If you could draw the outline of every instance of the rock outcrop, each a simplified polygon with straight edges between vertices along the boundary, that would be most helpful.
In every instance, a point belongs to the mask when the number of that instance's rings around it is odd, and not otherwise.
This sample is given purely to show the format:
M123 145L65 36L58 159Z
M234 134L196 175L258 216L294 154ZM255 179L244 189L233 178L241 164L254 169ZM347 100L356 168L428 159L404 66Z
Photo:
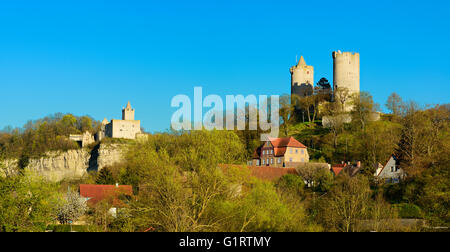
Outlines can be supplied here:
M60 181L64 179L81 177L90 171L98 171L107 166L123 161L123 151L125 146L122 144L111 144L107 145L99 144L92 150L86 149L86 148L74 150L70 150L65 152L55 151L49 152L43 157L36 159L30 159L26 169L40 174L53 181ZM18 161L9 159L2 162L8 171L12 171L17 169Z

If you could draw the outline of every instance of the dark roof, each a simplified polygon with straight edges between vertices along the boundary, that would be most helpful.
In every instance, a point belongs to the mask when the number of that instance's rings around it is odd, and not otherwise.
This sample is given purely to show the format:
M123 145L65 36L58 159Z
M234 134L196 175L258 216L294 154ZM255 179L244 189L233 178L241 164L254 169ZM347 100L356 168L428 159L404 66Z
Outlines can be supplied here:
M115 206L119 206L123 204L119 199L119 195L125 195L132 196L132 186L128 185L106 185L84 184L80 184L80 196L85 197L83 198L88 198L88 204L92 206L103 200L107 199L113 201L111 203Z

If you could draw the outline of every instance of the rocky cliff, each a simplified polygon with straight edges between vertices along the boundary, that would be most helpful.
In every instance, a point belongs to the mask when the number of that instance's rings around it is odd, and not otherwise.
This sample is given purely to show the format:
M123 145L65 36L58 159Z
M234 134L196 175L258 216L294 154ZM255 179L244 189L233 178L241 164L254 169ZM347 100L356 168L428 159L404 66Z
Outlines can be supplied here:
M98 171L107 166L123 161L123 154L125 145L121 144L111 144L107 145L99 144L91 150L86 148L74 150L70 150L65 152L48 152L45 156L38 159L30 159L26 169L42 175L53 181L59 181L68 178L74 178L83 176L89 171ZM3 162L7 170L11 171L17 168L18 160L7 160Z

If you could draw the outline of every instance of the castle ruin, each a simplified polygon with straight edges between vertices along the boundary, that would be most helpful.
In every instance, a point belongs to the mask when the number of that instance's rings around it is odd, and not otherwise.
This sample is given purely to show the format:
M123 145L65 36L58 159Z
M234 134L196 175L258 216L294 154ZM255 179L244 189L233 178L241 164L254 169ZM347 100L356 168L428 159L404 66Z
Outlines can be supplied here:
M97 133L97 138L100 142L100 140L105 137L115 138L132 139L136 139L137 135L141 133L140 120L135 120L135 110L131 106L130 102L128 102L127 106L122 109L122 120L112 119L109 123L106 118L102 121L101 130Z
M333 91L335 100L339 94L338 90L343 90L349 98L352 94L360 92L360 57L359 53L345 52L338 51L332 52L333 64ZM320 87L314 86L314 70L313 66L307 66L302 55L298 63L298 64L290 68L291 78L291 95L296 95L300 97L311 96L317 91L320 91ZM348 112L351 108L351 106L346 105L344 110Z

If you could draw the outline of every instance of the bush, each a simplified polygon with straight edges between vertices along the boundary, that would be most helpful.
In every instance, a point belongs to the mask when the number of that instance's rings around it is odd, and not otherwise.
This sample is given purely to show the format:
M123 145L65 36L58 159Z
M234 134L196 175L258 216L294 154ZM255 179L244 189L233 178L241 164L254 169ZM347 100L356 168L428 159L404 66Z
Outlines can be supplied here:
M407 203L404 203L400 204L394 205L395 209L396 207L400 218L411 218L409 219L416 218L421 218L423 217L421 209L416 205Z
M71 228L70 225L66 224L62 225L49 225L47 226L47 230L54 232L70 232ZM89 230L88 226L82 225L72 225L72 231L79 232L89 232Z

